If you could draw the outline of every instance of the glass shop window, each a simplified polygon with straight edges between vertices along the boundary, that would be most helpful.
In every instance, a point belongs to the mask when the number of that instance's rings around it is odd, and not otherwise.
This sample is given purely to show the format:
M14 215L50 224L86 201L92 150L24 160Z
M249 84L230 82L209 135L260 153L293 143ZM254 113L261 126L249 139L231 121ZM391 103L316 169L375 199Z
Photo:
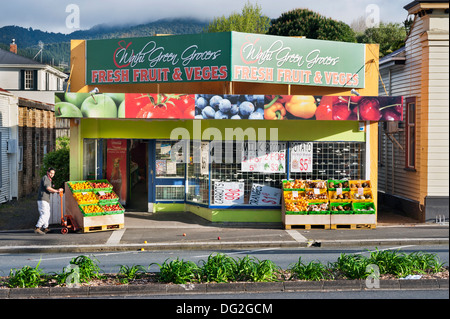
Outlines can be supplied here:
M187 163L187 183L188 187L186 196L186 200L190 202L204 204L208 204L209 196L209 167L210 155L209 151L210 147L210 142L206 141L190 141L189 150L189 157Z
M179 141L172 141L156 141L156 178L185 178L185 163L183 151L183 148L174 148L172 151L172 147ZM172 160L172 153L173 151L177 153L173 155L177 160L176 162Z
M258 206L276 206L280 205L282 180L286 179L287 173L286 164L287 146L286 142L231 141L224 141L214 142L210 142L211 152L211 186L210 199L211 205L220 206L238 206L245 205L257 207Z
M85 180L89 180L96 179L96 163L97 151L96 153L97 145L97 140L95 139L84 139L83 142L83 179Z

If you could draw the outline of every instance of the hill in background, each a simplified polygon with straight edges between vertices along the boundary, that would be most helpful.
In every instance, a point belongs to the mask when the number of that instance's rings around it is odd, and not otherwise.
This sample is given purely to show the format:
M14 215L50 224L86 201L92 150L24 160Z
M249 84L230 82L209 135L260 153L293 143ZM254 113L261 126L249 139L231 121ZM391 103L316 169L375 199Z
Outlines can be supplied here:
M163 19L144 24L136 25L118 26L98 25L86 30L80 30L67 34L49 32L16 26L5 26L0 28L0 48L8 50L12 39L15 39L18 47L18 54L35 60L41 63L41 55L38 53L40 49L39 44L40 40L44 45L42 53L42 63L56 66L60 66L67 71L70 59L70 40L75 39L101 39L150 36L157 34L193 34L202 32L209 22L195 19L179 18L181 19Z

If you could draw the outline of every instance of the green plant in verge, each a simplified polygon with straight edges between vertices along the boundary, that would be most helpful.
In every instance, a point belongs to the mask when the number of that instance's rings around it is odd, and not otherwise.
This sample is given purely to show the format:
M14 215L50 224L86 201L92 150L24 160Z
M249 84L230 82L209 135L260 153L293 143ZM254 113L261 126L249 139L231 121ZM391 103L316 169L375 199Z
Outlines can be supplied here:
M184 284L188 282L195 281L199 279L199 270L196 264L190 261L181 260L177 258L176 260L169 261L165 260L163 264L161 265L154 263L160 267L159 277L159 281L178 284Z
M245 256L245 257L236 261L236 280L241 281L267 282L277 280L277 276L280 272L280 268L273 262L269 260L265 260L261 261L254 257Z
M11 288L19 287L20 288L32 288L37 287L42 284L44 280L42 277L44 276L44 272L39 268L40 260L34 269L30 266L25 266L20 269L11 269L9 275L8 286Z
M202 279L207 282L222 282L235 281L237 272L237 265L236 261L232 258L222 253L216 254L211 254L206 261L201 261L202 265L201 270Z
M298 262L290 266L289 270L292 274L289 279L295 278L301 280L312 280L314 281L330 279L332 278L332 273L331 275L330 269L321 263L312 261L308 264L304 264L301 260L300 256Z
M134 265L130 267L125 265L121 265L118 273L117 276L118 277L120 282L125 284L132 280L136 279L141 274L145 274L146 272L146 268L140 265Z

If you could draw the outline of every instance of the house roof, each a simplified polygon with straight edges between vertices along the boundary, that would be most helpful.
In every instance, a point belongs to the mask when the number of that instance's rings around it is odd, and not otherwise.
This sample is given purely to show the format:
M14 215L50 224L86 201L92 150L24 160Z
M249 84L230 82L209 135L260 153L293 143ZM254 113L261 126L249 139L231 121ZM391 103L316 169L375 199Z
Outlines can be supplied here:
M393 65L404 64L406 59L405 51L405 47L403 47L383 57L379 60L379 64L380 68L381 68Z
M449 6L449 1L447 0L415 0L404 6L403 8L408 11L419 11L425 9L440 8L438 7L448 8ZM411 14L416 12L410 12Z
M42 64L38 62L28 58L19 55L2 49L0 49L0 65L4 64L8 64L35 65L41 65L42 67Z

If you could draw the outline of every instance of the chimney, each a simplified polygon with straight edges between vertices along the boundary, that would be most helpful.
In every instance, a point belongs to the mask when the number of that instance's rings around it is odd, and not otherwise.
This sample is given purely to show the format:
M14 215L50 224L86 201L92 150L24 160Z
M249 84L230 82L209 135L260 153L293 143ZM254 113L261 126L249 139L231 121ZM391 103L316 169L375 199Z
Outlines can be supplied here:
M12 42L10 44L10 52L17 54L17 44L15 43L15 39L12 39Z

